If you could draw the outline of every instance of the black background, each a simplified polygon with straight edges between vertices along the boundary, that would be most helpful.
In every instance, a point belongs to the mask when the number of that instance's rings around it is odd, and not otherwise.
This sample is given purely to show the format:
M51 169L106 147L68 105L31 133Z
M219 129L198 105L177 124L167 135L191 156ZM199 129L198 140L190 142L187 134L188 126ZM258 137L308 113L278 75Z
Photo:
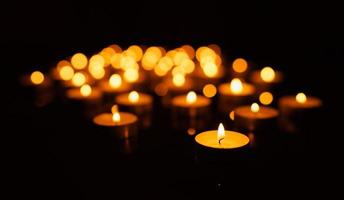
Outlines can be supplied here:
M185 44L190 44L196 47L213 43L220 45L229 60L241 56L254 61L261 66L270 65L285 72L288 78L284 86L286 93L294 93L300 90L323 98L325 105L321 120L322 128L316 130L318 135L310 146L305 145L300 152L296 151L295 155L301 154L300 158L288 162L272 161L262 167L252 167L235 188L224 187L226 196L237 192L240 187L243 196L251 194L259 196L272 196L270 190L293 195L299 192L305 195L315 195L328 192L332 187L333 180L341 175L335 169L340 167L334 162L340 160L339 130L341 89L339 68L343 65L342 10L340 5L313 3L261 2L225 2L219 1L197 2L176 1L146 2L106 2L102 1L90 2L28 2L13 2L1 8L1 34L0 42L3 58L2 71L3 91L5 127L2 135L9 136L11 142L5 145L5 153L9 159L10 166L8 183L11 195L29 196L48 199L114 199L123 195L153 198L198 198L204 195L217 195L216 181L211 178L200 179L193 170L194 166L185 153L184 148L174 148L179 142L166 143L172 148L165 148L163 144L150 144L151 148L132 158L110 159L112 155L94 135L87 126L73 126L72 117L64 118L70 113L59 105L46 109L35 109L25 95L26 90L18 86L17 82L19 75L37 68L47 71L51 64L78 51L90 54L112 43L126 47L132 44L161 45L172 48ZM153 135L159 135L160 130L157 126ZM161 142L165 138L158 138L154 142ZM45 125L41 126L43 120Z

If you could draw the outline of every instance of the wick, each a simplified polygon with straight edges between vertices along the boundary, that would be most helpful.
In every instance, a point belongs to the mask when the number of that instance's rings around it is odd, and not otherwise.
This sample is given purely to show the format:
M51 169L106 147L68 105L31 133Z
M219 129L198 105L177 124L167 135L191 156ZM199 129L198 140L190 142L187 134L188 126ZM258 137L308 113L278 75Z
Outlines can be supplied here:
M220 138L218 142L219 144L220 145L221 145L221 141L225 138L221 138L221 140Z

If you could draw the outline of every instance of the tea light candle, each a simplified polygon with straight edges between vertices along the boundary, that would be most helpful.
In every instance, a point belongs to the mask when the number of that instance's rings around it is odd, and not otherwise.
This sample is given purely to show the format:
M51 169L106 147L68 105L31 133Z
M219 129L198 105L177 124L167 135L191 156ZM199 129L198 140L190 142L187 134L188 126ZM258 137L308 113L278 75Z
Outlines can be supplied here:
M225 75L224 70L222 66L206 66L202 68L203 67L198 66L195 71L194 76L197 88L195 89L201 90L204 85L209 84L218 84L223 76ZM215 70L206 70L208 69L217 69Z
M220 123L218 129L219 130L212 130L203 132L196 135L195 140L197 143L208 148L219 149L226 149L224 150L241 148L245 146L250 142L249 138L245 135L238 132L224 130L222 123Z
M148 128L151 124L151 119L153 99L149 94L141 93L140 93L136 91L131 91L130 93L126 93L116 96L115 100L118 105L124 109L137 115L140 121L139 122L139 127L142 128Z
M124 82L119 74L113 74L107 81L105 80L101 81L100 84L100 88L104 93L109 94L121 93L130 91L131 87L127 82Z
M29 75L25 75L21 77L20 82L21 82L23 86L30 87L34 86L38 88L43 88L48 87L51 85L51 81L49 77L44 75L42 72L38 71L34 71Z
M101 91L100 90L96 88L92 88L90 85L86 84L85 84L78 88L72 88L67 90L66 93L67 98L74 100L83 101L95 101L100 99L102 95Z
M125 139L137 136L137 124L138 118L133 114L125 112L119 112L118 109L117 105L116 105L111 108L112 113L103 113L98 115L93 118L93 123L98 126L105 128L110 128L111 133L113 133L118 137L122 139Z
M283 76L282 72L276 71L273 68L269 67L265 67L261 70L252 72L251 77L251 81L257 85L258 85L263 88L260 89L264 90L268 89L269 86L272 86L277 84L283 81Z
M226 114L226 115L239 105L247 104L247 103L251 101L253 96L255 92L255 87L252 85L247 83L243 83L240 79L236 78L232 79L232 80L230 84L226 83L220 85L219 88L219 95L220 93L219 99L218 110L221 112Z
M264 128L271 127L274 125L275 121L279 115L279 113L276 109L269 107L264 106L260 106L256 103L254 103L250 106L243 106L239 107L234 110L234 122L237 127L243 128L251 131L252 130L262 129Z

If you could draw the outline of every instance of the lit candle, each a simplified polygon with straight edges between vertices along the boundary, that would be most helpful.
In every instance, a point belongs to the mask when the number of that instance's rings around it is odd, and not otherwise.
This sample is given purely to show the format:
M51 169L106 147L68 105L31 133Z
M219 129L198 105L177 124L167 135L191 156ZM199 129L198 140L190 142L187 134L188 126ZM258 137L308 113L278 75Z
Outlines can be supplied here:
M203 129L207 125L208 119L211 115L207 114L210 108L211 100L203 96L197 95L194 91L190 91L187 95L181 95L177 96L172 99L173 113L172 111L173 117L172 115L173 120L172 121L175 128L182 129L193 128L197 130Z
M220 149L233 149L240 148L245 146L250 142L249 138L245 135L238 132L224 130L222 123L220 123L218 129L219 130L212 130L203 132L196 135L195 140L197 143L201 145L209 148Z
M69 89L66 91L66 95L69 99L81 101L96 101L100 99L102 95L102 93L99 89L95 88L93 88L89 85L88 84L84 84L79 88L73 88Z
M236 107L240 105L246 104L251 101L253 96L255 92L255 87L252 85L247 83L243 83L240 79L236 78L235 78L229 83L231 84L225 83L220 85L219 88L219 92L220 96L219 97L218 110L226 115Z
M265 90L269 89L269 87L276 85L281 82L283 81L283 76L282 72L276 71L273 68L269 67L265 67L261 70L252 72L251 77L251 81L257 85L258 85L260 90Z
M111 108L112 113L102 113L94 117L93 120L94 124L98 126L107 128L108 129L110 133L114 133L118 138L125 139L137 136L137 124L138 118L133 114L125 112L119 112L118 109L117 105L115 105Z
M117 104L125 110L129 112L131 112L137 115L139 119L139 127L142 128L147 128L151 125L153 97L148 94L142 93L140 93L136 91L131 91L130 93L126 93L116 96L115 100Z
M234 122L237 127L243 128L250 131L255 130L260 130L266 128L272 128L276 125L276 121L279 114L279 113L276 109L269 107L264 106L260 106L256 103L254 103L250 106L241 106L235 109L234 112Z
M110 97L113 101L114 95L130 91L131 87L127 82L124 82L119 74L112 74L108 80L104 80L100 82L100 88L104 93L104 95L110 99Z
M23 86L34 86L37 88L42 88L49 87L51 84L51 80L41 72L39 71L35 71L28 75L23 75L25 76L21 77L20 82L21 82Z

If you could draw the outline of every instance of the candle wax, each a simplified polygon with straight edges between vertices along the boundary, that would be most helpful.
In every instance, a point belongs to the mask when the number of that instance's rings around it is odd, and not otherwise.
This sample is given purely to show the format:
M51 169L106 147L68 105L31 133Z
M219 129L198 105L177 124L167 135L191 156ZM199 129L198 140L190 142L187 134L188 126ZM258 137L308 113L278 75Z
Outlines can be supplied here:
M232 149L242 147L248 144L249 142L249 138L245 135L237 132L231 131L225 131L225 135L223 140L222 138L220 144L217 137L217 130L212 130L210 131L202 132L195 137L196 142L204 146L212 148L221 149Z
M235 115L238 115L244 118L251 119L267 119L277 117L279 114L279 112L275 109L269 107L261 106L259 107L259 111L255 113L251 111L251 107L249 106L242 106L235 109Z
M137 121L137 117L134 115L130 113L123 112L119 112L121 119L119 122L114 122L112 119L112 113L103 113L95 117L93 120L94 123L100 126L106 126L110 127L115 126L124 126L129 125Z
M197 97L196 101L192 103L188 103L186 100L186 95L179 95L181 96L174 97L172 100L172 104L175 106L187 108L194 108L205 107L209 105L210 105L210 100L205 97L197 95Z
M307 99L304 103L300 103L296 101L295 96L284 96L286 97L282 97L279 102L280 106L285 107L297 109L308 109L320 107L322 105L322 101L319 99L315 97L307 97Z
M111 87L108 81L101 81L100 83L100 87L102 91L109 93L121 93L130 91L131 87L130 85L125 82L121 82L123 83L117 88Z

